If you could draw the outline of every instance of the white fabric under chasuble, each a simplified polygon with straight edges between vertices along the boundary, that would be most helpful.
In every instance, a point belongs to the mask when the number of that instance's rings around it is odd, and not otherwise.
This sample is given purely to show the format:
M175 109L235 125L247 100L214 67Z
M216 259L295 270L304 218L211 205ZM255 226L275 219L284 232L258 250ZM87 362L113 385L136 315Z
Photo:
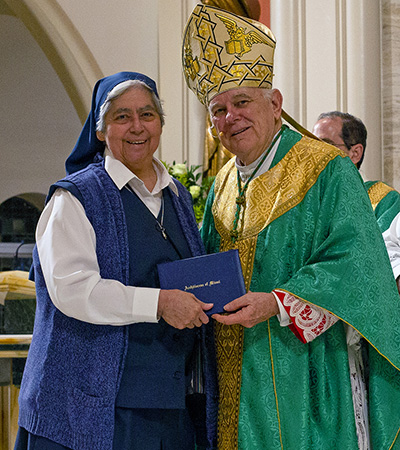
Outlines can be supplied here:
M353 397L353 402L356 425L359 448L361 450L370 450L370 445L368 415L367 395L364 372L365 371L362 358L361 341L362 338L360 334L351 327L347 325L343 325L347 328L347 338L349 365L352 391Z

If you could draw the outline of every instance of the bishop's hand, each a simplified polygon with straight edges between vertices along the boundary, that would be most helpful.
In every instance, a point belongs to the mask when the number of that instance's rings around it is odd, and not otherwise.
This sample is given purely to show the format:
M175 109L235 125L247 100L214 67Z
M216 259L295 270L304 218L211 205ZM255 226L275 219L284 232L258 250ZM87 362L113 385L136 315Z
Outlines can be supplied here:
M252 327L261 322L267 320L271 317L279 314L279 308L275 297L272 293L254 292L249 292L227 304L224 308L226 312L231 313L227 315L216 314L212 315L212 318L223 324L229 325L240 324L247 328Z

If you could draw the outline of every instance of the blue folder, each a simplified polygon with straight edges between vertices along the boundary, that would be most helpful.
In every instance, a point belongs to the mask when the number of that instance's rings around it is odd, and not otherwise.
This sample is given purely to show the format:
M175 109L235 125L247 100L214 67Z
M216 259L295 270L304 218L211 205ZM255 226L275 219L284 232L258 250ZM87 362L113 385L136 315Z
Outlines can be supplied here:
M158 270L160 285L161 289L178 289L192 293L200 300L207 303L214 303L213 308L205 313L209 315L224 312L223 306L246 293L244 280L240 262L238 249L223 252L201 256L178 260L170 262L158 264Z

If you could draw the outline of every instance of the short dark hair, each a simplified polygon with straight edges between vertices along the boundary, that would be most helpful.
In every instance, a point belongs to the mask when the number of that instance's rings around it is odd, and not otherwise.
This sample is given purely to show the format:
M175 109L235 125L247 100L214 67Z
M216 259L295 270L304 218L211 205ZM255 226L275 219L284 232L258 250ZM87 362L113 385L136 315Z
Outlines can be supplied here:
M351 146L359 143L363 145L363 152L362 156L360 160L357 164L357 168L359 169L363 161L365 153L367 140L367 130L363 122L358 118L348 113L344 113L339 111L333 111L320 114L317 120L321 120L325 118L340 118L342 121L342 128L341 137L346 147L350 150Z

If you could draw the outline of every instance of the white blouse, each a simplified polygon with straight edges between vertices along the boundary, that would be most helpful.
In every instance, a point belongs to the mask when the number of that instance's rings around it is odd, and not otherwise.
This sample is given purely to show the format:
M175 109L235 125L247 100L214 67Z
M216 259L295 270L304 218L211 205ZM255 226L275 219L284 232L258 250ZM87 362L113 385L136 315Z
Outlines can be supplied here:
M36 242L44 276L50 297L56 307L65 314L76 319L95 324L103 324L120 326L138 322L157 322L157 314L159 289L127 286L115 280L101 278L96 253L96 236L80 201L67 190L58 188L43 211L38 223L36 233ZM177 187L161 162L154 158L153 162L157 175L157 182L152 192L148 191L143 182L106 149L105 154L105 168L120 191L127 183L157 218L161 205L162 189L168 186L178 195Z

